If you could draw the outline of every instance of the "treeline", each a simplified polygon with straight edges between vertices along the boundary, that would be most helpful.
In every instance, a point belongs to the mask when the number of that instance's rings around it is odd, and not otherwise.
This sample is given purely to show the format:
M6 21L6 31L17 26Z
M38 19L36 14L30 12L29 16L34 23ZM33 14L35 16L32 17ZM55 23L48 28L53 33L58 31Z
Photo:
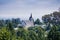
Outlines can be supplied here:
M50 27L52 28L48 31L47 31L44 29L38 26L36 27L29 27L28 29L22 28L18 28L18 30L10 29L8 27L4 27L0 28L0 40L60 40L60 34L59 27L57 26Z

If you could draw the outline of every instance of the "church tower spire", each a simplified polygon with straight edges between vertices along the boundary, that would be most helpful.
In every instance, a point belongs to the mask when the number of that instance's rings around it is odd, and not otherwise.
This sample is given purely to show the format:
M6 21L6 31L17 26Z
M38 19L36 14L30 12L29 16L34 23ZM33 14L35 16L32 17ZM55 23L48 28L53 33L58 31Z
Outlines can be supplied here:
M34 21L33 17L32 16L32 12L31 15L29 18L30 21Z
M31 19L32 17L32 12L30 17Z

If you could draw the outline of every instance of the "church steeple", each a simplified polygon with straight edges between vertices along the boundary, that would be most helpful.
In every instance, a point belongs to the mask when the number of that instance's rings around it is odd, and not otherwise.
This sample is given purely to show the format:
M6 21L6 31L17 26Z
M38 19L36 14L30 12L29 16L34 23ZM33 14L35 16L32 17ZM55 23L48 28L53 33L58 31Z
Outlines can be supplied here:
M30 17L31 19L32 17L32 12Z
M32 16L32 12L31 15L29 18L30 21L33 21L34 20Z

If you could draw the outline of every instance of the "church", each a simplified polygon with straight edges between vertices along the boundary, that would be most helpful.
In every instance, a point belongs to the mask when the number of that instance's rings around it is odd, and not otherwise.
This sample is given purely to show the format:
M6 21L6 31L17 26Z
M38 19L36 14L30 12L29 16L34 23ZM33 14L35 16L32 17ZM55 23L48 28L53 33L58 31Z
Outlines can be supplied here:
M22 20L20 26L27 27L27 28L30 27L34 27L34 20L32 16L32 14L31 14L28 20Z

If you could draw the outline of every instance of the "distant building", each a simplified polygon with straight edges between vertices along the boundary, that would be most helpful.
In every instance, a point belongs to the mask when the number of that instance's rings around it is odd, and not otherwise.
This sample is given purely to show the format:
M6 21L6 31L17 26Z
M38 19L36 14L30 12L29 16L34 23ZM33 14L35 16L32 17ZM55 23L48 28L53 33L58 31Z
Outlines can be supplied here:
M33 27L34 25L34 20L32 16L32 13L31 16L30 15L29 20L24 20L22 21L22 25L26 27Z
M30 15L29 20L22 20L16 19L12 19L12 23L15 25L12 25L16 28L17 28L21 27L19 28L23 27L27 28L30 27L34 27L34 20L32 16L32 13L31 16ZM17 24L16 25L16 23L17 23Z

